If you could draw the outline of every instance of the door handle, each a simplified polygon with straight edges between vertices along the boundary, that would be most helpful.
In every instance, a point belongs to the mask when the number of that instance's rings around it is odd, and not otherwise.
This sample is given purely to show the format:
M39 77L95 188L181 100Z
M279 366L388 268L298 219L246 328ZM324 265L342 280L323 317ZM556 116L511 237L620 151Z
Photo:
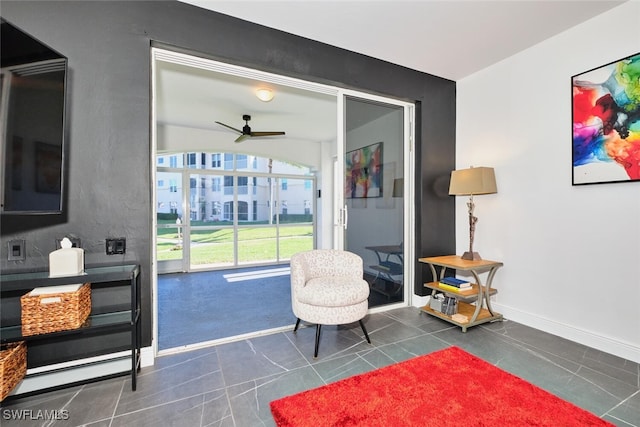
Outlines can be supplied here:
M347 206L345 203L343 210L343 227L346 231L348 224L348 211Z

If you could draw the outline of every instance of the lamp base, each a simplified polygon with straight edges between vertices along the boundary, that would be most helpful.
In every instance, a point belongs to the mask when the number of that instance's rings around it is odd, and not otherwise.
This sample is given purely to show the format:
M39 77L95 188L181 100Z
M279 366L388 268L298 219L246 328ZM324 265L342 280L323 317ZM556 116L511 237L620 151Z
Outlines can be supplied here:
M482 260L478 252L472 252L466 251L461 257L462 259L467 260Z

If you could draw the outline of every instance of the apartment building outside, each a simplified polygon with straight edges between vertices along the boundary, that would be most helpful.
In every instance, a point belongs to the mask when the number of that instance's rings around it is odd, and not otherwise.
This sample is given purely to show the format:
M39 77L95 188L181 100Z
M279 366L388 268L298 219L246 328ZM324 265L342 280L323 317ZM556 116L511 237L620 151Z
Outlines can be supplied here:
M187 153L164 154L157 156L157 214L174 214L183 222L187 212L191 221L212 222L228 221L232 223L237 212L237 222L258 222L267 223L288 218L310 218L313 214L313 176L308 168L278 161L246 154L191 152ZM188 208L184 206L183 193L187 189Z

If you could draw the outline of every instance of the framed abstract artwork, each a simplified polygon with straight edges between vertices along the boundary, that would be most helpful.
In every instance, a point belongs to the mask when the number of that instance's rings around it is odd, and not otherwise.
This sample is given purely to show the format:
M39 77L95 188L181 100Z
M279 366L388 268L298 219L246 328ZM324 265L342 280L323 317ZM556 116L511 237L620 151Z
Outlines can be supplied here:
M383 143L379 142L346 153L345 166L346 175L345 180L345 198L363 198L382 197L383 191L383 174L382 165Z
M640 181L640 52L630 56L576 75L572 77L572 185L620 182Z

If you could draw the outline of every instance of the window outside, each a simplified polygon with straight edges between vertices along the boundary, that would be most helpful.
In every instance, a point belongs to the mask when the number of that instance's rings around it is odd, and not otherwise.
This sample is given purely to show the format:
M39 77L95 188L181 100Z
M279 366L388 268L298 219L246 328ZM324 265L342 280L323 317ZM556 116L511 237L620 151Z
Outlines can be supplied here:
M293 253L313 248L313 177L308 168L250 155L227 153L193 153L157 155L157 214L158 222L157 257L158 261L181 259L185 255L182 244L188 244L190 256L188 263L193 269L219 268L240 265L268 263L275 263L288 260ZM188 182L187 194L183 195L181 182ZM181 200L185 195L188 207L183 208ZM184 157L185 168L179 167ZM175 165L167 169L166 164Z

